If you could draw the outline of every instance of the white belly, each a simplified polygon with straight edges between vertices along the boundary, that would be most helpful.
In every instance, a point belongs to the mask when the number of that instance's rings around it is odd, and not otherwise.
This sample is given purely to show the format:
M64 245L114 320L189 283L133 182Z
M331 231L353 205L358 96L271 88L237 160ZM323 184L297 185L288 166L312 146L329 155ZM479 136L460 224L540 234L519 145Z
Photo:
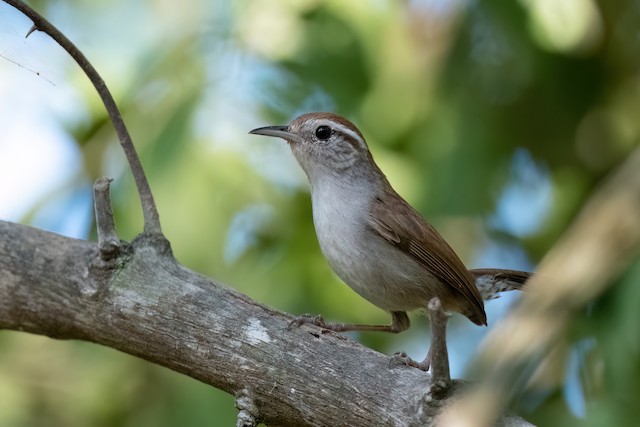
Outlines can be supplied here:
M430 291L436 287L429 285L435 280L418 262L392 245L367 226L368 222L368 196L360 194L327 195L315 188L313 195L313 217L319 243L323 254L336 274L356 292L375 305L389 311L405 311L426 307L427 302L435 295Z

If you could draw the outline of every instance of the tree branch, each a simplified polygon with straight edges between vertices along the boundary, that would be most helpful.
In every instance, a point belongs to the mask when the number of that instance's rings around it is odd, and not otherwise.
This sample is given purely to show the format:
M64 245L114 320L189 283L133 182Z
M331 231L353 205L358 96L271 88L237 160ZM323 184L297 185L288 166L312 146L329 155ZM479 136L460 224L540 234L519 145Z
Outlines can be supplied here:
M96 70L80 50L63 34L54 26L29 6L20 0L1 0L15 8L31 19L34 25L27 33L27 38L35 29L47 34L63 48L76 62L85 73L98 92L113 124L133 175L141 201L144 220L144 231L149 234L162 235L158 212L145 174L131 138L116 103L102 78Z
M104 263L97 244L68 238L22 225L0 222L0 328L25 331L60 339L80 339L105 345L175 370L235 395L249 425L252 419L276 425L425 425L463 389L462 383L454 381L445 399L432 401L426 397L431 375L415 368L389 366L389 358L336 333L323 333L319 327L307 325L287 331L292 316L264 306L239 293L189 270L177 263L169 251L162 251L143 238L136 239L114 263Z
M484 379L480 386L446 412L438 425L447 426L473 425L490 426L512 397L520 395L538 367L541 367L553 348L563 341L573 313L581 309L612 285L619 276L636 257L640 249L640 148L637 148L612 174L589 200L571 227L543 260L536 275L528 282L525 294L517 306L486 338L476 362L476 369L484 374Z

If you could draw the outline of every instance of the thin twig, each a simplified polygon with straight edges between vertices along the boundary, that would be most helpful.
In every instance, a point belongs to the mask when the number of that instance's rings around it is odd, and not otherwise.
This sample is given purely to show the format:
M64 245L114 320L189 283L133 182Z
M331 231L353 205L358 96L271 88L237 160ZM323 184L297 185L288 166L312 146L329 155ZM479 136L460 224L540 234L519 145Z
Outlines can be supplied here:
M98 238L98 244L100 255L103 260L107 261L116 257L120 254L121 245L116 231L110 199L109 190L111 178L101 177L95 181L93 188L94 194L94 208L95 212Z
M133 175L141 201L144 219L144 232L150 234L162 234L158 212L144 171L128 131L117 106L104 81L92 65L77 47L63 34L59 30L33 9L20 0L1 0L23 13L33 21L33 25L27 34L28 37L34 30L42 31L47 34L63 48L67 51L85 73L96 89L103 102L116 131Z

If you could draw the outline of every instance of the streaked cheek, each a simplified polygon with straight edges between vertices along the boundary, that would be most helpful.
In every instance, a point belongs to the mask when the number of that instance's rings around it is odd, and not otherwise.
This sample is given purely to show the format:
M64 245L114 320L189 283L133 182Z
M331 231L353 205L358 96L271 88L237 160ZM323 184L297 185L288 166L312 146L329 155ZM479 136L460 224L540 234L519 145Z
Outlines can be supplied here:
M359 156L358 152L353 145L346 142L335 144L330 149L326 150L327 154L327 160L331 160L333 162L339 167L344 167L349 166L355 162Z

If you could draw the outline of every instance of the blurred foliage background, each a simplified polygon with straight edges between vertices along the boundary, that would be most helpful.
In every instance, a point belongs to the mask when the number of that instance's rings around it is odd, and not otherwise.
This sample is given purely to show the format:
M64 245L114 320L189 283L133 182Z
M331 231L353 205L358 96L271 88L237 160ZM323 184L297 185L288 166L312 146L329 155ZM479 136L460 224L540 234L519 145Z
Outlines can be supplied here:
M359 298L331 273L315 241L306 180L283 142L246 135L253 127L285 123L302 112L329 110L351 118L367 138L373 154L395 188L435 224L468 265L531 269L561 234L592 190L640 141L640 2L629 0L412 1L231 0L50 1L29 2L75 41L100 71L117 100L137 146L156 197L164 229L178 259L187 266L234 287L261 302L292 313L323 313L327 319L362 323L388 322L388 315ZM115 177L113 197L117 225L122 238L129 240L141 231L141 213L132 180L105 111L88 82L67 56L45 36L37 32L23 40L31 22L0 3L0 125L5 130L0 146L0 217L80 238L94 239L90 185L100 175ZM167 426L234 425L233 398L193 380L109 349L82 342L61 342L15 332L0 332L0 426ZM547 426L636 425L640 410L636 403L640 390L640 261L605 294L578 313L555 366L548 367L531 388L513 403L514 410L535 424ZM387 355L402 349L421 359L428 348L428 321L415 313L411 330L395 337L372 333L352 337ZM449 333L452 374L460 378L487 330L454 315ZM487 305L490 326L496 323L517 295L510 295Z

